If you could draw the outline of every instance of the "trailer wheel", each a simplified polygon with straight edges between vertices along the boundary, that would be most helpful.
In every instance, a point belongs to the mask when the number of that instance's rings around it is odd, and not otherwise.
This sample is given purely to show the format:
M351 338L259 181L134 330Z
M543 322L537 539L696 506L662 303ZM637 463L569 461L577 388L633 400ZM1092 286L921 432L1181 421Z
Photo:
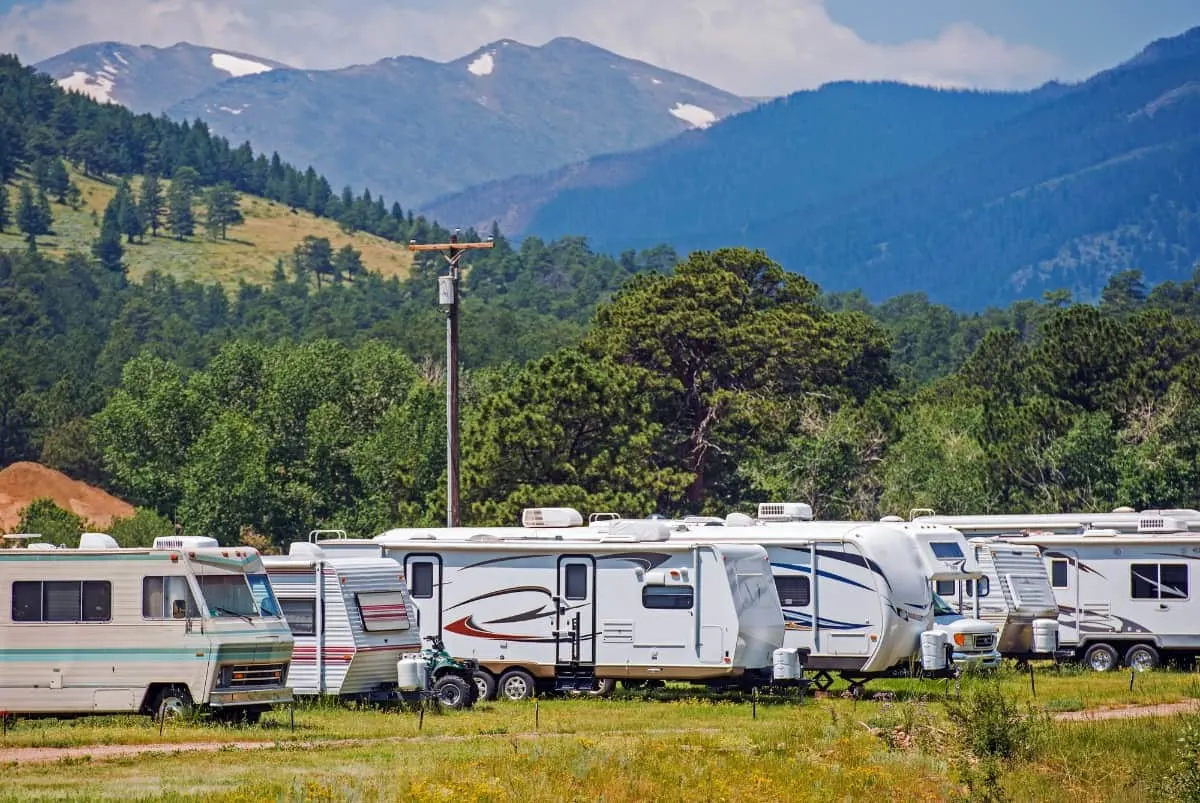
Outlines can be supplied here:
M499 693L509 700L524 700L532 696L536 688L533 676L523 669L513 668L504 672L499 679Z
M590 695L601 697L606 697L612 694L616 687L616 680L611 678L601 678L596 681L596 688L586 693Z
M495 677L488 670L478 669L472 672L473 680L478 690L478 700L490 701L495 699L497 690L497 682Z
M1159 654L1151 645L1134 645L1125 653L1124 660L1125 665L1140 672L1154 670L1159 664Z
M1099 672L1106 672L1118 667L1118 655L1115 649L1107 644L1095 644L1088 648L1083 655L1083 663L1094 671Z
M184 717L191 713L193 709L193 701L189 692L185 686L168 686L159 690L154 698L152 708L152 715L156 721L160 719L172 719Z
M433 685L433 690L440 703L454 709L468 708L473 702L471 683L458 675L446 674L439 678Z

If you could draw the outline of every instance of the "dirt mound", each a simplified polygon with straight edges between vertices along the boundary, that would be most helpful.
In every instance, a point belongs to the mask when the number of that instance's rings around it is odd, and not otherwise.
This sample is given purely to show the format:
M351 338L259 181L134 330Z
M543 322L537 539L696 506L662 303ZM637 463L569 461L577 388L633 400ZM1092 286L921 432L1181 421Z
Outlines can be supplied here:
M97 528L107 527L113 519L132 516L135 512L132 506L100 489L80 481L73 480L63 473L34 462L17 462L0 470L0 530L10 531L18 525L22 510L36 498L49 497L60 507L80 516Z

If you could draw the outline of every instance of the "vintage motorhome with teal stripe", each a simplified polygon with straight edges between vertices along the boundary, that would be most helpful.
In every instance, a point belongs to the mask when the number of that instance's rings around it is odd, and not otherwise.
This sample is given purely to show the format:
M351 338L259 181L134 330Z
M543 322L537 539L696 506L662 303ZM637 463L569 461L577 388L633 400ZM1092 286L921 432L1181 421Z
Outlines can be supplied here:
M224 718L256 719L270 706L293 699L286 680L295 641L275 598L258 552L249 547L221 547L213 538L164 536L147 549L121 548L105 533L84 533L77 549L38 543L0 551L0 711L12 714L179 713L199 705Z

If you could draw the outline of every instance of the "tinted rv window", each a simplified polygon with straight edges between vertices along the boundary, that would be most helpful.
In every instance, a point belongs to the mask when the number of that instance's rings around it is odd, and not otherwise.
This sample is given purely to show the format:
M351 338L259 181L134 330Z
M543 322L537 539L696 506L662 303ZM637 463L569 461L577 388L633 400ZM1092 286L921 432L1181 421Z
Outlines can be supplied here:
M433 597L433 566L431 562L423 561L410 564L409 579L411 597L418 599L428 599Z
M930 546L936 557L940 559L963 558L964 555L959 545L953 542L930 542Z
M644 607L650 609L689 609L693 607L694 595L692 586L644 586L642 592L642 602Z
M37 622L70 622L109 621L111 617L111 584L107 581L22 581L13 583L12 617L14 621Z
M587 566L582 564L570 564L565 567L565 599L570 600L586 600L588 595L587 590Z
M282 608L284 617L294 636L315 636L315 601L300 599L280 599L279 602Z
M1069 584L1068 581L1068 560L1056 559L1051 561L1051 586L1054 588L1067 588Z
M776 576L774 580L781 606L804 607L810 605L810 582L808 577L802 576Z
M82 585L82 621L109 621L111 617L111 584L107 581L84 581Z
M1186 599L1188 595L1187 565L1183 564L1131 564L1131 596L1136 599Z
M990 579L987 577L983 577L978 580L978 596L985 597L989 595L990 591Z
M182 576L150 576L143 579L142 592L142 614L144 618L161 619L199 617L199 611L186 578Z
M956 582L952 580L940 580L935 582L935 593L943 597L952 597L956 595Z
M17 581L12 584L12 620L16 622L42 622L41 607L41 582Z

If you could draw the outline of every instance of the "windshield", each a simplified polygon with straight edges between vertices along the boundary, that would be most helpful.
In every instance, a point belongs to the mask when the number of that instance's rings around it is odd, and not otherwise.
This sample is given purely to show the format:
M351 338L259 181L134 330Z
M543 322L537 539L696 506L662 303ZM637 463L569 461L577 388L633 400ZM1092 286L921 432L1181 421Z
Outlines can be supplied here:
M202 575L198 577L206 607L212 617L253 617L260 616L245 575Z
M938 616L950 614L956 614L956 611L949 606L942 597L935 593L934 592L933 597L934 616Z
M262 616L277 618L281 616L281 608L273 593L272 587L266 574L249 574L247 577L254 600L257 604Z

